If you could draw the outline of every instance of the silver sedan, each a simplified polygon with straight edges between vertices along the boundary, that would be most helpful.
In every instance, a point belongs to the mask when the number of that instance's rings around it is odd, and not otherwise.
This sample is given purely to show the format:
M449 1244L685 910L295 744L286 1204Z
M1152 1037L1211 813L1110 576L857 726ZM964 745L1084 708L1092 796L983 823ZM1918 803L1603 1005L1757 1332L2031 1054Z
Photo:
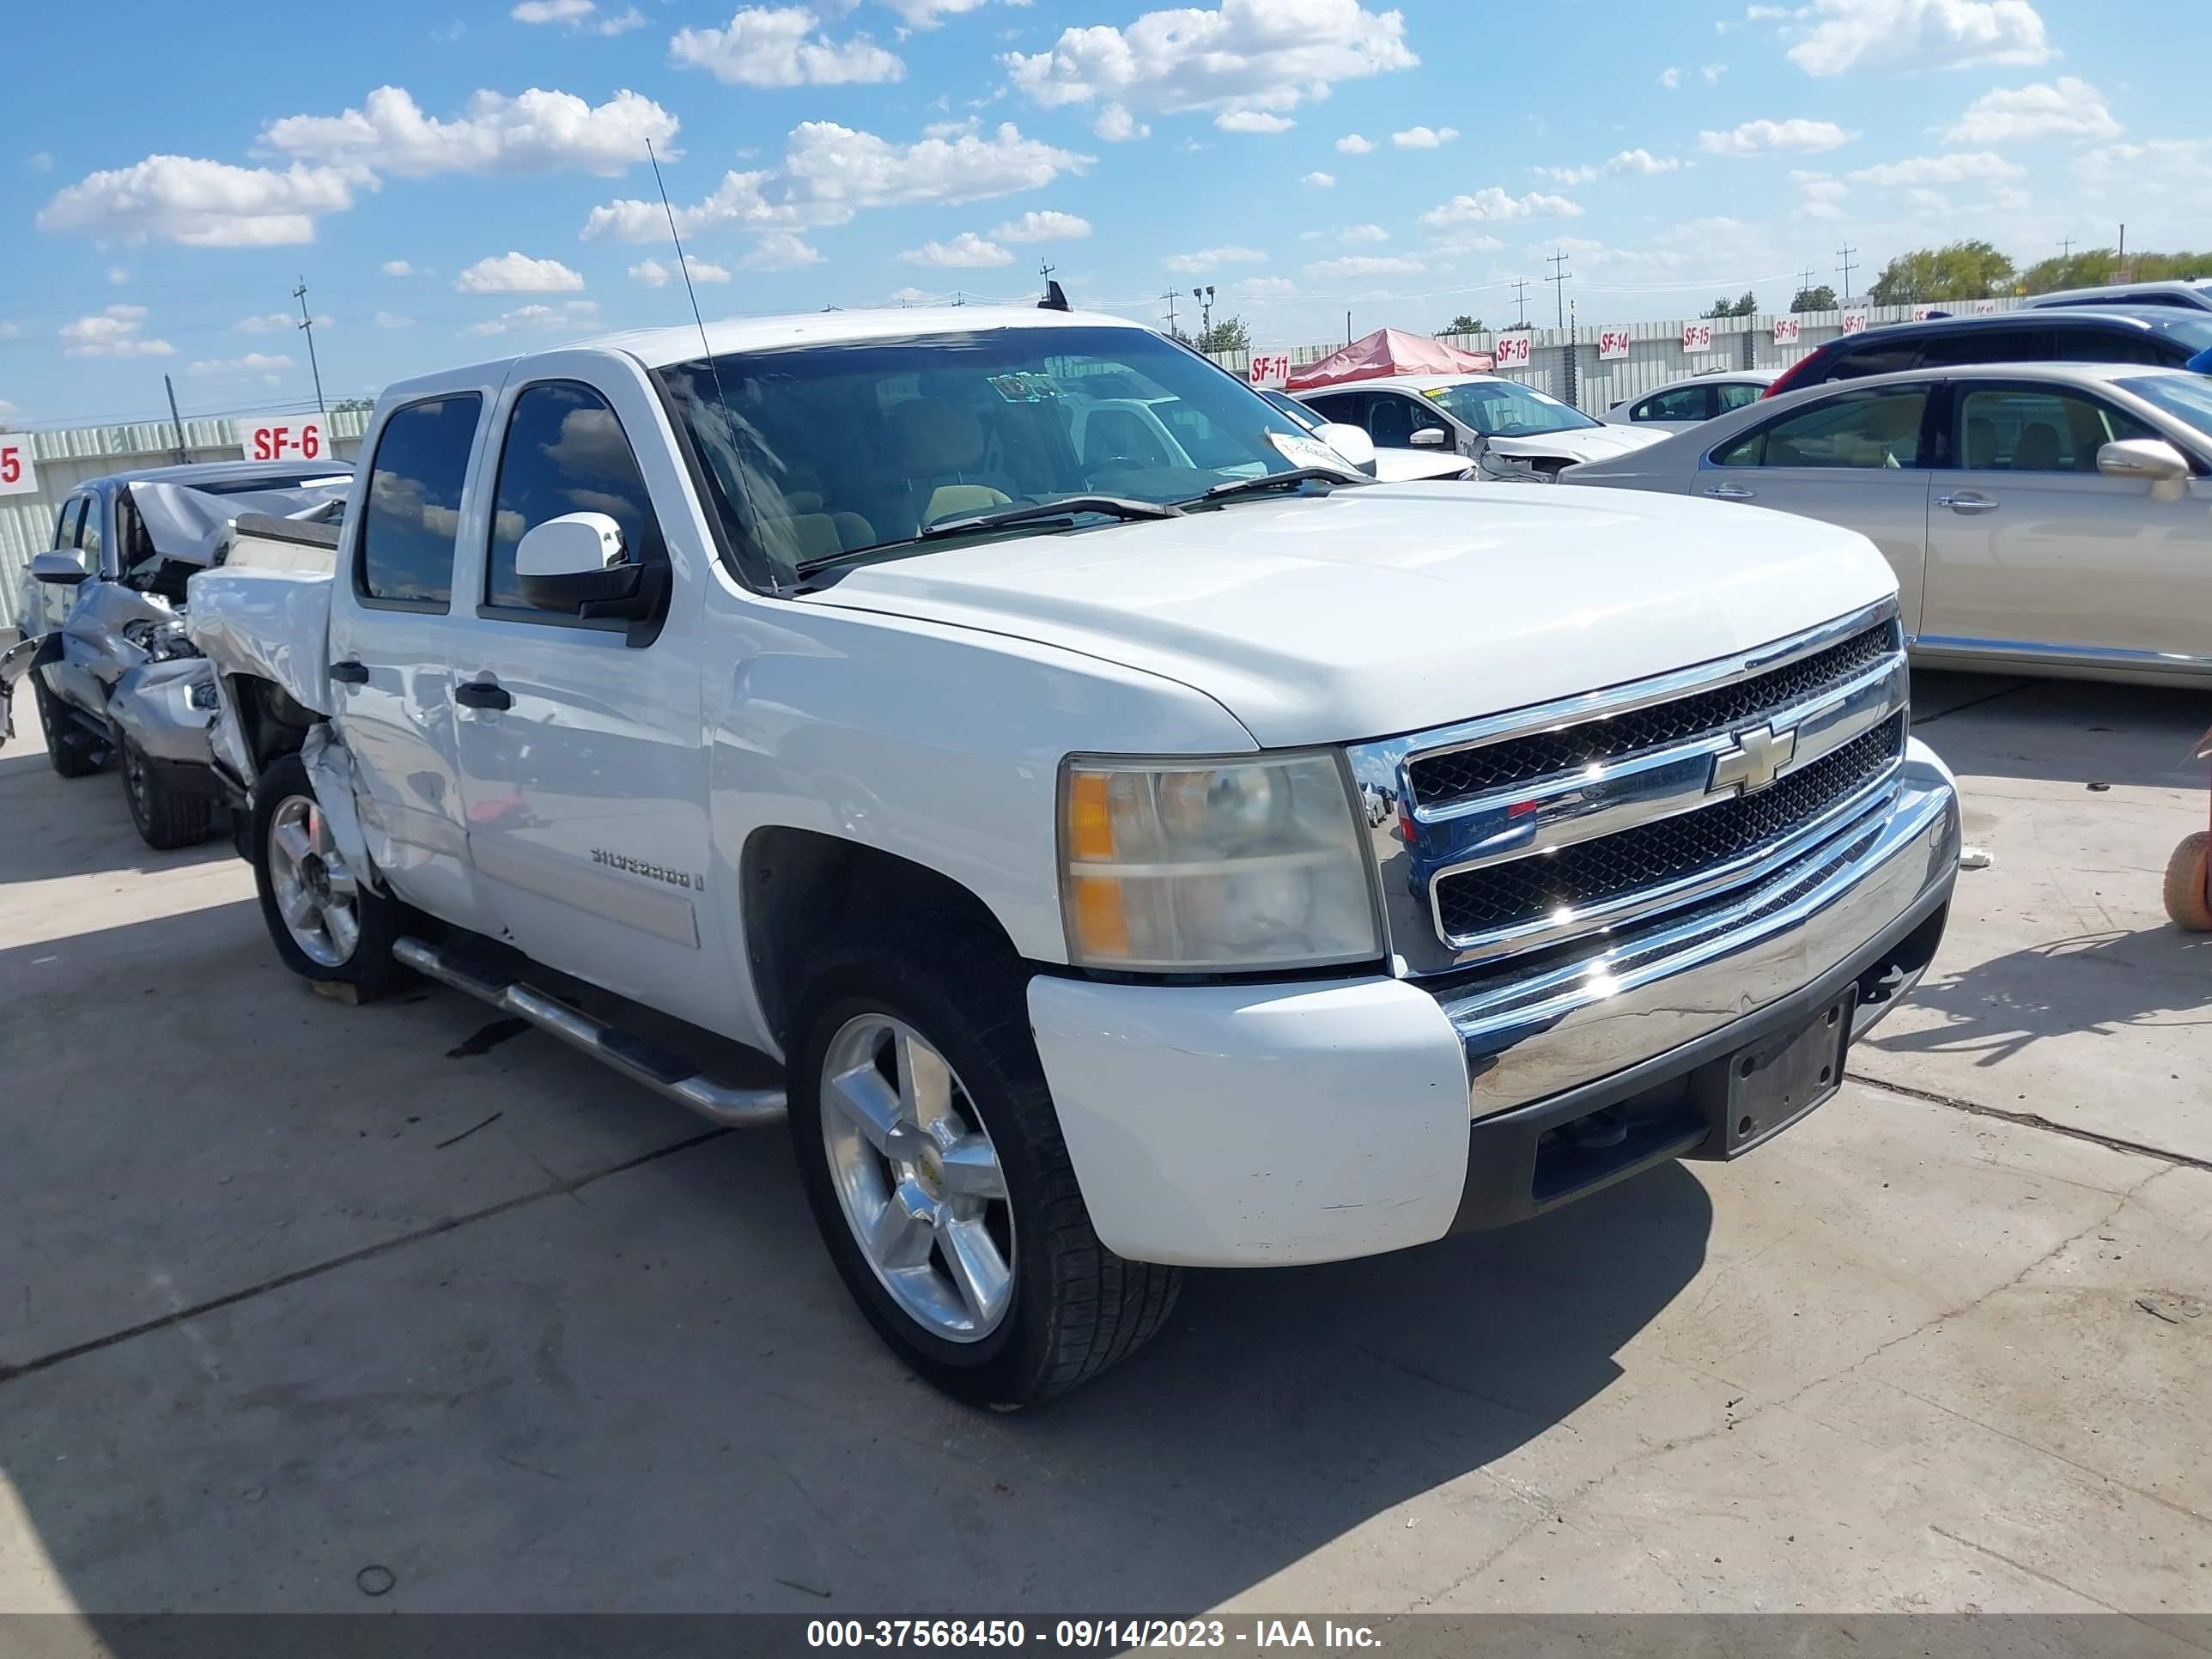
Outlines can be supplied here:
M1931 665L2122 680L2212 681L2212 375L2144 366L2014 363L1902 373L1832 384L1757 402L1634 453L1566 469L1560 483L1689 494L1820 519L1869 535L1895 568L1915 660Z

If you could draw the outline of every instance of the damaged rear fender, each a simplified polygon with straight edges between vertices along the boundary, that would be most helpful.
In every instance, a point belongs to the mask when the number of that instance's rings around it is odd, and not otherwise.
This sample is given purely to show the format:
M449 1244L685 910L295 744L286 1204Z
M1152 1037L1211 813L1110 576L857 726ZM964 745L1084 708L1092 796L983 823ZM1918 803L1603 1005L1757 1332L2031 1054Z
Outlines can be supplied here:
M356 775L351 756L328 722L319 722L310 729L300 752L319 809L349 867L362 873L378 892L388 891L369 854L356 804Z

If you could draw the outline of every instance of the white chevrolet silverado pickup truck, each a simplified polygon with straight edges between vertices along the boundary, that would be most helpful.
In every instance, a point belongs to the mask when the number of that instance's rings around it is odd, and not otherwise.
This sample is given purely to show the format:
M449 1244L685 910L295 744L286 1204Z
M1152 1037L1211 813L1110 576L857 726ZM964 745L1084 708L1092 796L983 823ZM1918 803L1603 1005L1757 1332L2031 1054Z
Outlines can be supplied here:
M1908 685L1890 570L1863 537L1803 519L1611 492L1372 484L1231 375L1146 327L1060 309L825 313L625 336L439 373L386 391L368 429L334 566L196 576L188 616L222 688L215 738L276 951L295 972L373 994L410 970L485 999L721 1123L789 1120L800 1178L839 1272L876 1329L929 1380L963 1398L1008 1407L1048 1398L1130 1352L1167 1317L1182 1267L1315 1263L1392 1250L1537 1214L1667 1159L1742 1153L1832 1095L1850 1044L1915 984L1937 946L1954 877L1960 819L1950 774L1908 731ZM1124 450L1094 408L1135 397L1170 410L1190 453L1173 465ZM759 1052L780 1087L730 1082L732 1045Z

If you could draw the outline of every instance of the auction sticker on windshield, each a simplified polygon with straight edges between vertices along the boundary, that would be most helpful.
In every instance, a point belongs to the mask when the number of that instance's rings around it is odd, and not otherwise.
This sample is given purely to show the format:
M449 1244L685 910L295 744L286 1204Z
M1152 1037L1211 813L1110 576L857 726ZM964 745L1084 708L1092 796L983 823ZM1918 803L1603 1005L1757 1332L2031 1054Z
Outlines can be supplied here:
M1271 431L1267 435L1277 450L1295 466L1315 466L1344 468L1349 465L1342 455L1318 440Z

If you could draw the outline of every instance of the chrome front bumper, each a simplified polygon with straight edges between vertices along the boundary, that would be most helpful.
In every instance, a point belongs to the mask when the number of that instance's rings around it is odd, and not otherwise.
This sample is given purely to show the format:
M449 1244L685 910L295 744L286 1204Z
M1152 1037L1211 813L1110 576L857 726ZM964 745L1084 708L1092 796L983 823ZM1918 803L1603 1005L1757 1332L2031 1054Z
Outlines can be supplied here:
M1562 963L1494 975L1445 993L1439 999L1468 1054L1472 1115L1478 1119L1559 1096L1697 1042L1828 975L1897 927L1940 911L1954 884L1960 835L1957 797L1948 773L1929 749L1913 742L1892 789L1808 850L1709 907L1671 915L1662 927ZM1910 986L1893 984L1862 1001L1857 1028L1870 1027Z

